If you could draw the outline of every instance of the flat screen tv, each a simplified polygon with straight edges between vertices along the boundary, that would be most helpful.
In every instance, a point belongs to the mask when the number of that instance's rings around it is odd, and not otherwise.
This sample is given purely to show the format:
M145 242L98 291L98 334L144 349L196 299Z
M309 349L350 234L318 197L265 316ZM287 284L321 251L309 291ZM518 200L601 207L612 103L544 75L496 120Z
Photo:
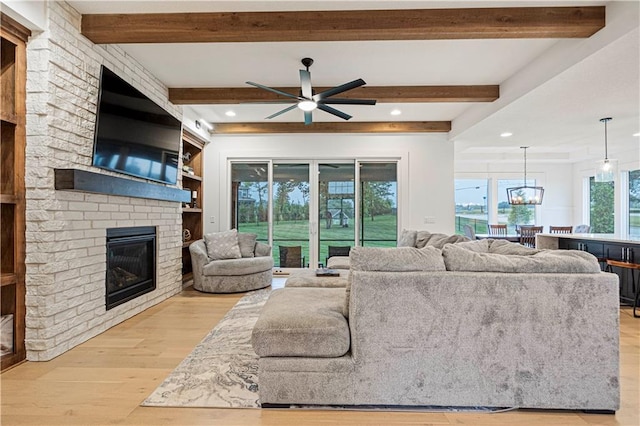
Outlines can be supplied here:
M181 141L181 122L150 99L107 68L101 66L100 88L94 142L93 165L97 167L168 184L176 184L177 178L179 149Z

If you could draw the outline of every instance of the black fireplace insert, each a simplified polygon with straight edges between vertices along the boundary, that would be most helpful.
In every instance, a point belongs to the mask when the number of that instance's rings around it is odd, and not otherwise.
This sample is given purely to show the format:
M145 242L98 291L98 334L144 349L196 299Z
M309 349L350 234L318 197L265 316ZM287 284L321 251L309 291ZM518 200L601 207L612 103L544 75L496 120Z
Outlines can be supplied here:
M156 227L143 227L113 228L107 230L106 310L107 310L154 290L156 286Z

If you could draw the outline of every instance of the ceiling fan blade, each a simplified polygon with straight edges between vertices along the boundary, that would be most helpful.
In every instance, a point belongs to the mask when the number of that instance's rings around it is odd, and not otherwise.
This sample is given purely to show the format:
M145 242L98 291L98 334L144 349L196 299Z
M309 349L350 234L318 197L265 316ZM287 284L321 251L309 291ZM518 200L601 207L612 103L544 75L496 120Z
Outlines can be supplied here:
M311 99L312 95L312 88L311 81L310 72L305 70L300 70L301 93L304 98Z
M274 118L291 110L297 107L297 103L286 108L267 117L266 118L266 119L270 119Z
M341 104L362 105L376 105L376 100L370 99L360 99L338 98L328 98L317 101L318 103L325 104Z
M287 97L300 100L304 100L298 96L293 95L289 93L285 92L266 86L256 83L249 81L245 83L268 91Z
M304 113L305 125L309 125L312 124L312 112L310 111L304 111Z
M313 100L317 102L321 100L340 93L362 86L366 84L365 80L359 79L340 85L317 94L313 96Z
M336 116L345 119L343 120L348 120L353 117L343 112L329 106L319 103L318 102L317 107L317 108Z

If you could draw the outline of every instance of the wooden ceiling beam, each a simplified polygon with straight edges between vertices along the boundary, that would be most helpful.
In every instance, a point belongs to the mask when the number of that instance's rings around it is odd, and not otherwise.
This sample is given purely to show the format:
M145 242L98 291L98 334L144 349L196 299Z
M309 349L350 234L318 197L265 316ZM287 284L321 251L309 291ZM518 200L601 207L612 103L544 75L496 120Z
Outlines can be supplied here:
M213 125L212 134L262 134L285 133L424 133L447 132L451 131L451 121L406 121L404 122L315 122L310 125L295 122L243 123L218 123Z
M363 86L340 94L340 98L374 99L381 103L419 103L442 102L493 102L499 97L499 85L481 85L479 86ZM292 99L260 89L246 87L248 88L169 88L169 100L175 104L234 104L255 102L284 101L292 101ZM298 96L299 92L299 87L280 87L276 89ZM313 89L317 93L330 89L327 87L318 87Z
M87 14L82 16L81 33L95 43L100 44L127 43L170 43L324 41L401 40L535 38L587 38L605 26L605 6L580 6L575 7L540 7L372 10L261 12L172 13L124 14Z

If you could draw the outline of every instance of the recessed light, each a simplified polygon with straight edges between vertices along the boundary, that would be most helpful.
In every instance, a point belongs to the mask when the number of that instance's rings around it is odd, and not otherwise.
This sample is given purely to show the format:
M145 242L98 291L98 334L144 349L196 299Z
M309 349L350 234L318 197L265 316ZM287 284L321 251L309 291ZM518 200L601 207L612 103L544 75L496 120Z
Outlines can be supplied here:
M235 117L236 115L235 111L229 110L225 112L225 115L229 117Z
M509 132L504 132L499 135L504 138L509 137L513 135L513 133Z
M636 137L640 136L640 132L638 132L632 135L635 137Z
M396 116L401 115L401 110L397 109L395 109L390 112L391 115Z

